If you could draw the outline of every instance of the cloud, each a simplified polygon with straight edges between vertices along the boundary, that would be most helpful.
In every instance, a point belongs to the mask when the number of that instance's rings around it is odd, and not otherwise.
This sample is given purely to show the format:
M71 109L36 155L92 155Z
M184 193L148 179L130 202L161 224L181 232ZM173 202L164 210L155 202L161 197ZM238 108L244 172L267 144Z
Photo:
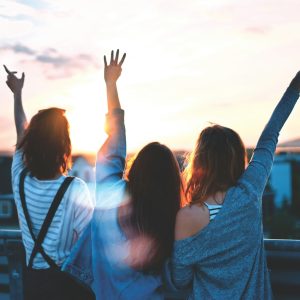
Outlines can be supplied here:
M41 54L43 55L37 55L35 58L38 62L51 65L57 67L65 66L71 63L69 58L65 56L59 55L54 56L45 54Z
M0 51L9 51L19 55L23 56L22 62L25 63L29 61L33 61L37 63L43 67L44 74L48 79L52 79L68 77L72 76L74 72L79 69L96 68L100 68L98 63L93 56L85 53L81 53L70 55L63 54L54 48L47 48L41 51L37 51L25 45L21 44L15 44L13 45L8 45L0 47Z
M14 45L10 48L16 53L21 53L30 55L34 55L35 53L35 51L25 46L20 44L15 44L17 45Z

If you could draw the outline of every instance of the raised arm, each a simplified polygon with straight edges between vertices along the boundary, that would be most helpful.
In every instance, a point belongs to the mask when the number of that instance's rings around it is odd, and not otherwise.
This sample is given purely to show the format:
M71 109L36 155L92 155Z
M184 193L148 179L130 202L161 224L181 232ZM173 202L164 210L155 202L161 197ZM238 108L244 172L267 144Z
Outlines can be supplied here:
M124 120L124 112L121 108L117 88L117 81L121 74L122 68L121 68L126 56L125 53L119 63L119 51L118 49L115 56L112 50L109 66L107 63L106 57L104 55L104 78L106 83L107 95L108 114L106 116L106 130L108 137L98 153L97 159L96 178L98 185L108 181L112 183L122 178L125 165L126 149L126 142Z
M298 72L276 107L270 119L260 137L249 165L239 181L243 185L257 196L261 198L266 184L271 171L275 151L278 140L279 133L285 122L288 118L296 103L299 97L300 87L300 72Z
M6 83L7 85L13 93L14 97L14 116L17 135L17 147L20 142L24 134L24 132L27 126L27 121L22 102L22 91L24 83L25 78L25 74L23 72L21 79L17 78L15 74L18 73L13 71L14 72L9 71L7 67L4 64L4 68L7 73L7 79Z

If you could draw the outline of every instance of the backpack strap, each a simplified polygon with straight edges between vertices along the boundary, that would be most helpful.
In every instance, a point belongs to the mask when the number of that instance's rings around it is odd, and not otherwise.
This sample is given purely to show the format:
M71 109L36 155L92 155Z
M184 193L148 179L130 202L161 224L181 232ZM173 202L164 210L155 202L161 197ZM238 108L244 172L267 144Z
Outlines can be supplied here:
M50 258L45 252L42 246L42 244L49 228L56 212L61 201L63 197L71 182L73 181L74 177L66 177L64 181L58 190L51 205L37 237L37 239L34 234L31 221L25 199L24 187L25 177L28 171L29 170L25 169L21 172L20 178L20 182L19 189L22 206L27 224L32 238L35 243L29 261L28 268L32 268L34 259L38 252L41 254L50 267L55 268L59 268L53 259Z

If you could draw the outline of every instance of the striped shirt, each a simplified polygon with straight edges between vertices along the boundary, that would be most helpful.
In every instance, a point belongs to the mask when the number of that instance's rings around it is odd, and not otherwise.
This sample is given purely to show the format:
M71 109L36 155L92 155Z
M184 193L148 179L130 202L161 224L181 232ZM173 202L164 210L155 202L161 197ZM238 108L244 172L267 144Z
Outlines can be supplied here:
M93 206L90 194L86 184L80 178L75 178L72 182L65 194L58 208L42 245L46 253L60 266L69 255L73 246L88 224L91 219L93 211ZM27 206L35 236L37 236L46 216L52 202L58 190L65 178L63 175L56 179L52 180L40 180L28 174L25 178L24 188ZM26 260L28 265L29 260L34 244L27 225L24 214L19 193L19 187L20 173L25 168L22 157L22 151L19 150L14 154L12 166L12 182L15 202L16 204L23 243L26 251ZM40 269L50 268L39 252L35 258L33 264L33 268Z
M210 217L210 221L214 219L219 212L222 207L222 205L217 205L209 204L205 202L204 203L207 208L208 208Z

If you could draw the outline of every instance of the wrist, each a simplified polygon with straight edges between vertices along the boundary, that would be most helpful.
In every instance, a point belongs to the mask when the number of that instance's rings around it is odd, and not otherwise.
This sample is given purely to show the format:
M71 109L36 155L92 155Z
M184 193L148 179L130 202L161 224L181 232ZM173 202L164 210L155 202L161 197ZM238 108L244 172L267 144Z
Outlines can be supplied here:
M109 87L115 87L116 85L116 81L106 81L106 86Z
M18 90L20 91L16 91L13 93L15 98L16 96L17 98L21 96L22 94L22 90Z

